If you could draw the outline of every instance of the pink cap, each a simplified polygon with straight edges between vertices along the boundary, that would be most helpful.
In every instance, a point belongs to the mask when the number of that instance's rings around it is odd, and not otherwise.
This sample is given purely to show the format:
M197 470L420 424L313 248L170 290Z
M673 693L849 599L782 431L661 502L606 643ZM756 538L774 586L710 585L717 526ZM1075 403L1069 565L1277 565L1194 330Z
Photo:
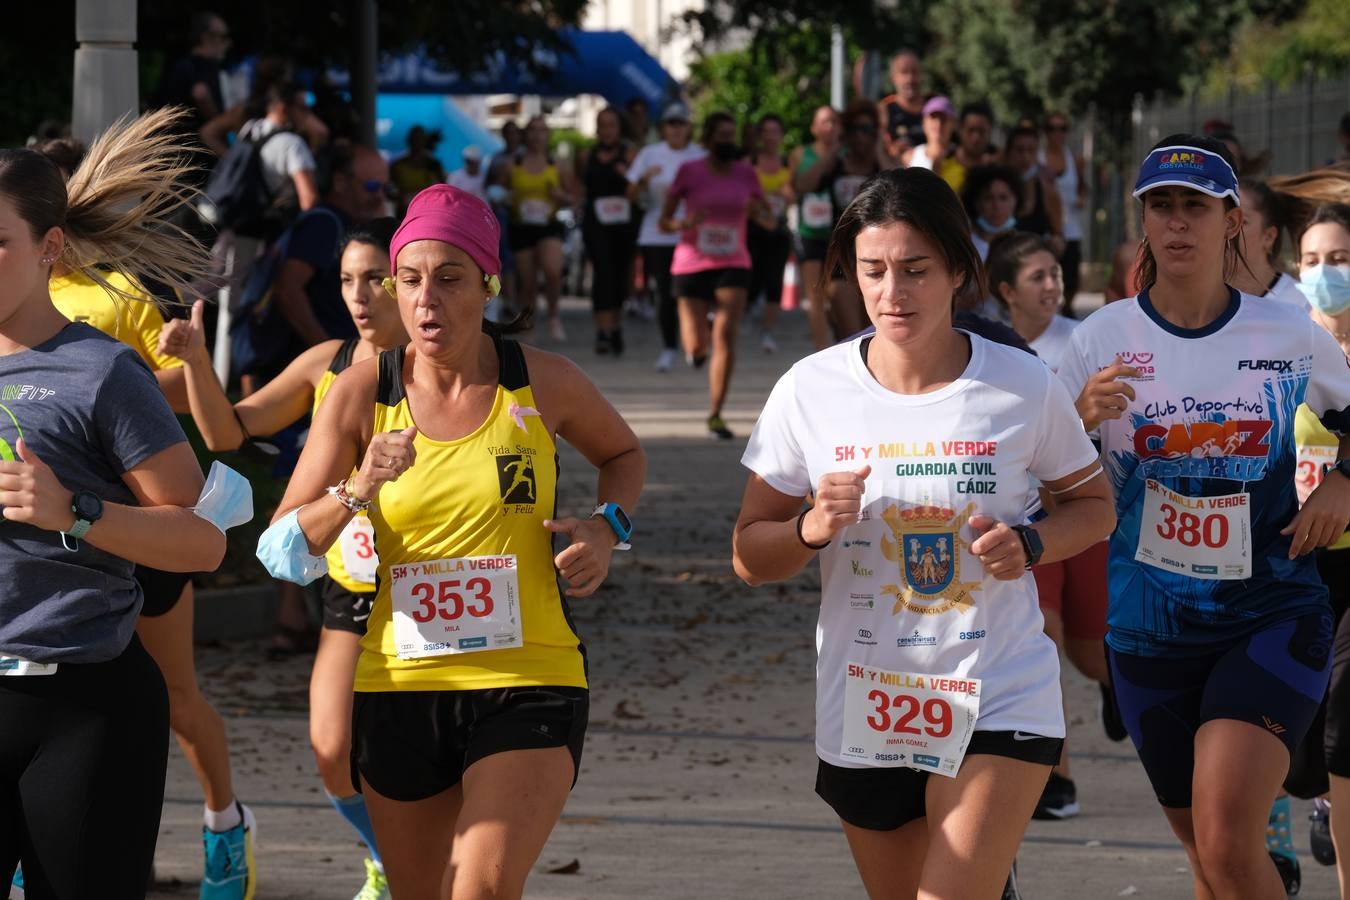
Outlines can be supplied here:
M437 184L420 191L410 203L406 215L391 240L390 257L396 270L399 251L409 243L422 240L438 240L460 248L481 268L485 276L499 275L501 268L499 258L500 228L496 216L484 201L461 189L445 184Z

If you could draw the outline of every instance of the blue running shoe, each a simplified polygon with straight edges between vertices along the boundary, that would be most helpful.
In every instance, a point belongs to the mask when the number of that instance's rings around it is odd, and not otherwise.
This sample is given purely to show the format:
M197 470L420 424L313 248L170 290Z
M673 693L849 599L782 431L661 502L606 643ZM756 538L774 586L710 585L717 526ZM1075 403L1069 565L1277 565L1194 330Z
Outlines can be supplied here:
M237 802L242 820L239 825L225 832L215 832L203 827L203 839L205 855L205 869L200 886L199 900L253 900L256 889L256 873L254 851L257 825L251 808Z
M9 900L24 900L25 896L25 892L23 874L21 865L16 868L12 881L9 893Z

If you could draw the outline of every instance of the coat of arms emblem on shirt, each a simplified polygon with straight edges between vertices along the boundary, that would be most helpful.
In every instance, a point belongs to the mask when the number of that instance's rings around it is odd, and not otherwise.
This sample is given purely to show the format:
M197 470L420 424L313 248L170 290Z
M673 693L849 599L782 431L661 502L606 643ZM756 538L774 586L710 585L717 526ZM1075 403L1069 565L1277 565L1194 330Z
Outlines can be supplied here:
M961 537L961 530L974 510L973 502L960 511L933 505L914 506L902 509L899 505L890 505L880 514L892 534L882 536L881 549L887 559L898 564L900 583L882 585L882 593L896 597L893 614L899 614L902 609L922 615L941 614L954 608L964 614L975 602L972 593L981 587L981 581L961 582L961 565L963 553L969 551L969 542Z

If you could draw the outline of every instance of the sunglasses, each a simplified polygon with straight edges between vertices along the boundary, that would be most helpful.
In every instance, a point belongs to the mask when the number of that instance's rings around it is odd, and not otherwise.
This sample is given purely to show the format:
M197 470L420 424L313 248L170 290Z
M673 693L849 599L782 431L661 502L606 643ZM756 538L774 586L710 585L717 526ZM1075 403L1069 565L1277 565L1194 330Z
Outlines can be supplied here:
M365 191L371 194L381 194L386 197L392 198L397 195L397 186L391 181L383 181L371 179L363 182L362 186Z
M1048 124L1045 128L1045 132L1067 132L1068 128L1067 124Z

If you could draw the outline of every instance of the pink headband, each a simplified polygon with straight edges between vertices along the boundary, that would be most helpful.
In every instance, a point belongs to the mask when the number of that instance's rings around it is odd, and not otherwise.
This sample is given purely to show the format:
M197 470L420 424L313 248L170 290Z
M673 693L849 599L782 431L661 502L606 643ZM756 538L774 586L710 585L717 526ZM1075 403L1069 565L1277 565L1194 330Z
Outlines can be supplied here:
M401 224L391 240L390 257L396 271L399 251L407 244L422 240L438 240L460 248L477 264L488 277L500 274L499 248L500 227L495 215L484 201L465 191L449 185L437 184L424 189L414 197Z

